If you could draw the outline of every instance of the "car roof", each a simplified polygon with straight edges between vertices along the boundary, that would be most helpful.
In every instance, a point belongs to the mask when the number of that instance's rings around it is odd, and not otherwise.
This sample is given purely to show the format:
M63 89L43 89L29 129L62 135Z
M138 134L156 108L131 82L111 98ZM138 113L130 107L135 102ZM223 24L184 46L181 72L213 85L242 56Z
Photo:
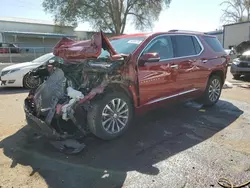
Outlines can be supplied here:
M215 36L200 32L178 32L172 31L170 32L159 32L143 33L127 34L111 37L110 39L116 39L125 38L140 37L148 37L152 35L157 36L155 35L169 34L190 35L200 35L204 36L215 37Z

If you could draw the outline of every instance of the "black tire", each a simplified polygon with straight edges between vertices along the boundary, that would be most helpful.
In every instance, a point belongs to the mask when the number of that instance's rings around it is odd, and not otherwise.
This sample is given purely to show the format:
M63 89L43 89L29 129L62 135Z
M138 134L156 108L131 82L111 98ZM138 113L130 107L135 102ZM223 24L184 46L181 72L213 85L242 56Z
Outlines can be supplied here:
M37 78L36 80L36 84L34 81L32 84L31 79L35 79L36 78L32 78L32 77L28 72L23 78L23 87L27 89L34 89L38 87L41 83L41 82L40 78Z
M239 74L235 74L233 75L234 79L238 80L239 78L240 80L241 75Z
M88 112L87 116L88 124L90 131L96 136L104 140L110 140L118 137L124 133L128 128L133 118L133 106L131 101L129 97L123 93L121 92L115 92L111 93L112 92L105 94L101 99L92 101L91 104L91 108ZM117 99L119 99L125 103L127 104L125 106L128 110L128 114L127 112L128 117L125 124L123 121L125 125L120 131L115 133L111 133L106 130L105 129L103 125L106 119L104 121L105 116L102 115L105 109L106 110L107 110L106 105L111 105L111 100L117 101ZM117 126L121 127L117 124L115 124L117 129L118 130ZM114 118L114 116L106 116L109 117ZM111 120L107 122L114 121L112 120ZM118 119L120 120L119 116ZM108 127L110 126L109 124Z
M207 84L206 89L204 92L202 97L200 101L203 105L209 107L214 105L219 99L221 94L222 86L223 88L222 83L222 81L220 77L216 75L212 75L209 79ZM216 93L218 92L218 94L216 94L213 95L214 97L211 96L211 93L212 91L215 92L212 88L214 83L217 83L218 81L219 86L215 88L218 88L218 90L216 89L217 92ZM216 97L214 96L216 95Z

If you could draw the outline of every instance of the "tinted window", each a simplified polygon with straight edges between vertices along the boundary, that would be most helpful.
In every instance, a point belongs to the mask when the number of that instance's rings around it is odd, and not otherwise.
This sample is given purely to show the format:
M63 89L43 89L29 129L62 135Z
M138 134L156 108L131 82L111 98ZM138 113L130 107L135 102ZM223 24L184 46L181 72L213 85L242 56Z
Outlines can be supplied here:
M204 39L207 43L213 50L213 51L218 52L225 52L221 44L217 38L213 37L210 37L207 36L203 37Z
M144 53L157 53L159 54L161 59L166 59L173 58L173 49L171 40L170 36L161 36L163 37L158 37L149 43L149 44L145 50Z
M199 43L195 37L192 37L193 43L195 48L196 54L199 54L201 52L202 48Z
M179 36L173 36L173 40L175 41L175 57L179 57L195 55L197 54L195 46L193 41L193 37L191 36L187 36L181 35Z

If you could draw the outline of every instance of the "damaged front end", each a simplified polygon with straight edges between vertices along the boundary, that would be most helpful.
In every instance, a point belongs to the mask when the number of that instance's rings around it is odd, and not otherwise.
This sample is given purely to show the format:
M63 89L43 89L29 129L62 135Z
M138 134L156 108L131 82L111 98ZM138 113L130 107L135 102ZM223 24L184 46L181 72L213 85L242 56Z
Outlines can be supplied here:
M34 128L40 133L48 137L52 140L57 140L78 139L84 136L89 132L88 129L86 115L90 107L91 109L91 101L100 98L103 94L107 86L111 83L122 83L126 82L121 76L120 71L124 64L124 58L120 56L118 58L107 39L104 37L102 33L97 33L91 41L75 42L68 39L63 39L55 46L54 55L64 58L65 63L61 64L57 62L50 63L49 67L53 67L46 75L51 75L37 89L31 90L28 96L25 100L25 112L28 125ZM108 51L112 55L108 58L96 58L100 55L101 47ZM74 153L84 146L80 144L78 148ZM53 141L53 145L61 146L61 144L57 144Z

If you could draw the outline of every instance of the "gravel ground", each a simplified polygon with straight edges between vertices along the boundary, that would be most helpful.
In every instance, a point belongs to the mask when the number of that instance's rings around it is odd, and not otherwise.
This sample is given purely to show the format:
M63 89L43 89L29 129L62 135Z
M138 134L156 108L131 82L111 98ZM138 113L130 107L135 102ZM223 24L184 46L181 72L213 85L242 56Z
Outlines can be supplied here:
M105 142L90 136L84 141L87 146L81 154L68 156L58 152L49 144L41 138L32 137L32 133L25 125L23 109L23 100L27 95L27 91L23 89L8 89L0 88L0 166L0 187L36 187L58 187L62 188L77 187L90 188L109 187L152 187L167 188L174 187L178 188L187 187L218 187L217 180L221 177L229 178L235 183L239 184L250 179L250 97L249 78L238 81L233 80L229 72L228 81L233 84L233 88L223 89L222 98L215 107L201 110L195 103L181 104L162 109L156 110L138 118L123 137L113 141Z

